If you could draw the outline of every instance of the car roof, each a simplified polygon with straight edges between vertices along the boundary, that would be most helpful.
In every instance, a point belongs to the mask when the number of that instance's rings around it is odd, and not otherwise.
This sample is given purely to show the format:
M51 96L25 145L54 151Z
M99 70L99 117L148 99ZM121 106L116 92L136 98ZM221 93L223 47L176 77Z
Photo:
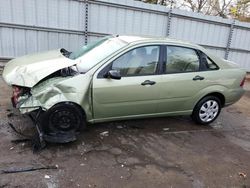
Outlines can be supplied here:
M153 42L161 42L171 44L184 46L192 48L199 49L203 51L204 49L204 48L198 45L185 41L179 40L172 38L164 37L146 36L135 36L124 35L120 36L117 36L119 39L124 41L128 43L136 43Z
M171 45L187 47L190 48L197 49L203 52L204 53L214 61L222 68L223 67L227 67L227 65L222 58L218 57L213 53L210 51L199 45L195 44L185 41L175 39L166 37L145 36L135 36L123 35L121 36L117 35L116 37L125 42L132 45L136 44L153 43L157 43L161 44L162 43L167 45Z

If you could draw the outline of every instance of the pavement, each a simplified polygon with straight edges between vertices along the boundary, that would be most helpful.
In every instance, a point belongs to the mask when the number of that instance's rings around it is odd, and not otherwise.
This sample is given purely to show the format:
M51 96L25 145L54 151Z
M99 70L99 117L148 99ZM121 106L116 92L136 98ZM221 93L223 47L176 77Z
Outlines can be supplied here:
M11 92L0 76L0 152L0 188L10 187L23 188L29 187L50 188L86 187L117 188L135 188L150 188L155 187L160 188L173 187L182 188L223 187L246 188L250 186L250 82L246 83L245 87L247 91L240 101L233 105L223 109L218 119L209 126L197 125L191 121L190 117L181 116L106 123L91 125L86 132L80 134L77 141L69 144L49 144L45 149L38 153L33 153L31 142L13 142L14 140L23 138L13 132L7 123L12 123L18 130L27 135L31 135L34 131L31 121L25 116L19 114L16 110L12 109L9 99ZM42 169L30 172L25 172L5 174L2 170L35 168L55 165L57 169Z

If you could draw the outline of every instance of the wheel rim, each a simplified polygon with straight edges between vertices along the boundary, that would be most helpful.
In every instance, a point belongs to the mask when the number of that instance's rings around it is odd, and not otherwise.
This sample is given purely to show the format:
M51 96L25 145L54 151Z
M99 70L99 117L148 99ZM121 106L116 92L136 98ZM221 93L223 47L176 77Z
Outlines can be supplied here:
M70 111L66 110L56 110L49 118L49 124L50 128L56 130L65 131L76 130L79 124L79 119L76 114Z
M215 119L219 111L219 105L217 101L213 100L209 100L207 101L202 105L200 109L199 114L200 119L204 122L209 122Z

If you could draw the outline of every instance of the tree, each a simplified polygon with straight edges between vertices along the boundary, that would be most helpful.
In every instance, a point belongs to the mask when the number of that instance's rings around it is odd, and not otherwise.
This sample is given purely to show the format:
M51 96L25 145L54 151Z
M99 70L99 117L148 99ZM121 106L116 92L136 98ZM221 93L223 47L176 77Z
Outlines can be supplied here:
M184 3L181 5L187 7L194 12L202 12L202 11L204 7L207 3L208 0L196 0L198 1L194 0L184 0Z
M150 3L164 5L168 7L172 6L174 8L181 9L190 10L194 12L203 13L207 15L211 15L218 16L225 18L229 18L228 17L237 19L242 21L246 21L250 22L250 0L179 0L181 1L173 0L138 0L146 3Z
M165 5L165 6L170 4L170 0L136 0L138 1L142 1L142 2L154 4Z
M239 0L241 1L237 1L235 4L231 5L230 10L230 15L236 19L240 20L241 21L246 21L250 22L250 0Z

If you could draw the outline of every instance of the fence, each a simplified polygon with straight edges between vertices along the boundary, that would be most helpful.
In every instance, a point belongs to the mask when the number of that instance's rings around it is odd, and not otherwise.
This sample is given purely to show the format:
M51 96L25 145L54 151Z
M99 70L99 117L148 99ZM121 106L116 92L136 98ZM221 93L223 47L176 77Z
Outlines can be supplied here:
M160 5L153 5L131 0L31 0L0 0L0 59L8 59L30 53L63 47L69 50L74 50L86 43L94 40L99 37L109 34L123 34L144 35L163 36L190 41L201 45L209 49L219 56L234 61L246 69L250 72L250 24L232 20L174 9L172 10Z

